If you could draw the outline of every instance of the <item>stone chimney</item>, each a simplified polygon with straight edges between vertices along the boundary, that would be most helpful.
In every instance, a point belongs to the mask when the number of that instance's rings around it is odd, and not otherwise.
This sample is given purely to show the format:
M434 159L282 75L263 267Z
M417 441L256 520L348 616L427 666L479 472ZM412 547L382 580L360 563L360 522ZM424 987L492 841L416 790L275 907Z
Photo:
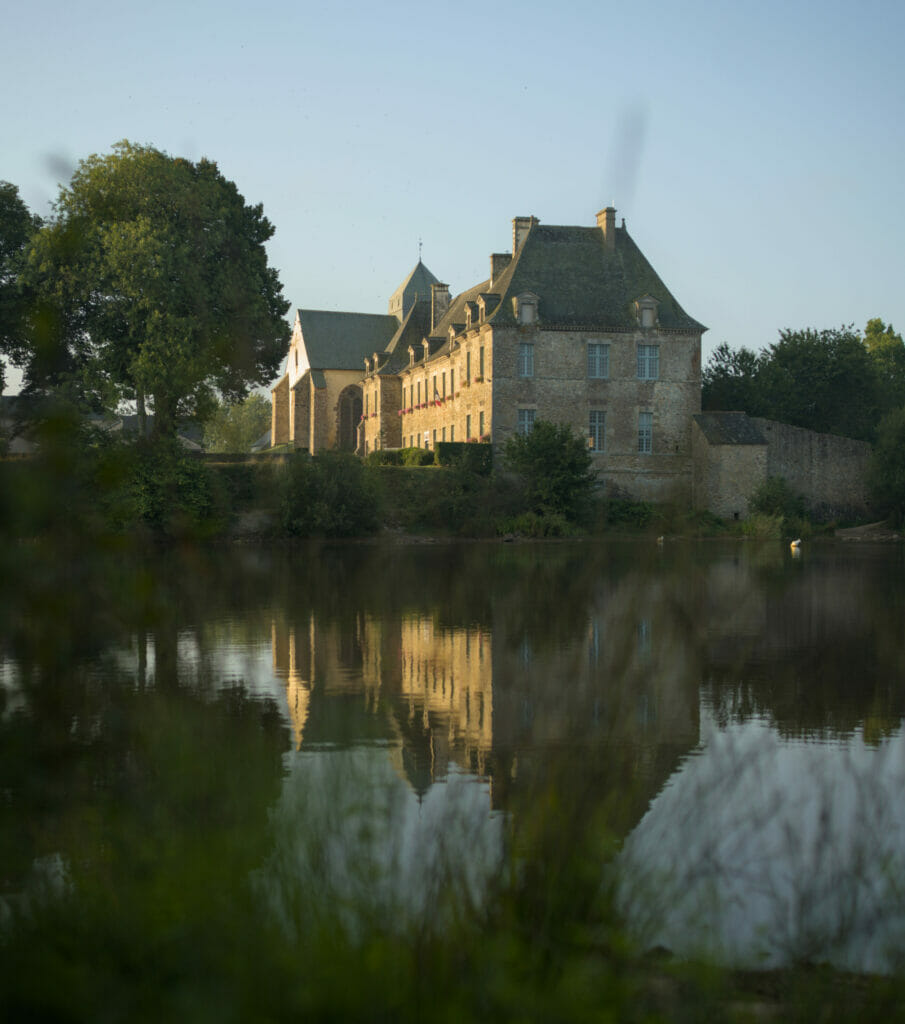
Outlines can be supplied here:
M605 243L605 249L612 252L615 248L616 232L616 227L615 222L616 210L613 206L609 206L597 213L597 226L602 229Z
M493 253L490 257L490 286L493 287L502 273L511 262L513 256L508 253Z
M523 243L530 227L538 221L532 216L526 217L517 217L513 219L513 256Z
M449 285L444 283L431 283L431 329L433 330L442 319L448 310L450 305L450 298Z

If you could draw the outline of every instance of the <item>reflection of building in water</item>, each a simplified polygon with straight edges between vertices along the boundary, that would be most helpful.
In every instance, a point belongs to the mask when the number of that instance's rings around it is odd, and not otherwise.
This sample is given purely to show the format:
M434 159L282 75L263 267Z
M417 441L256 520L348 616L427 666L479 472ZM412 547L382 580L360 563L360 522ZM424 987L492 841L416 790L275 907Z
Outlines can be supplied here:
M554 628L517 594L494 605L493 626L447 627L428 615L404 614L382 620L363 615L344 622L273 623L273 656L276 673L286 679L288 703L298 746L376 740L388 743L397 768L419 793L446 775L451 765L491 778L496 804L566 758L587 779L597 770L615 782L612 755L618 749L623 771L662 782L679 757L699 741L697 694L701 674L675 590L654 577L632 576L601 584L590 605L562 617L565 628ZM345 709L343 721L330 707L341 703Z

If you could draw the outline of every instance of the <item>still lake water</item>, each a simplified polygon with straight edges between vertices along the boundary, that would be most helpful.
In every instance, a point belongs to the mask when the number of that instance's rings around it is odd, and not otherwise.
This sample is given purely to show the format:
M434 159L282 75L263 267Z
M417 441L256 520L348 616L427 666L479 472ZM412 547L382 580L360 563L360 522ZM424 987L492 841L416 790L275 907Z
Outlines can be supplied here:
M477 902L506 857L507 825L526 826L549 798L590 820L605 812L619 907L641 943L733 963L770 966L804 959L874 970L898 969L905 955L905 557L902 547L809 543L797 558L781 543L623 540L540 544L444 543L318 545L291 549L238 548L203 554L172 552L122 571L117 583L73 573L72 590L34 601L0 637L0 736L3 840L0 844L0 909L91 879L100 887L139 886L122 864L185 855L177 833L195 834L204 873L217 873L215 845L225 834L245 836L239 866L290 933L303 915L338 913L349 930L406 926L457 902Z

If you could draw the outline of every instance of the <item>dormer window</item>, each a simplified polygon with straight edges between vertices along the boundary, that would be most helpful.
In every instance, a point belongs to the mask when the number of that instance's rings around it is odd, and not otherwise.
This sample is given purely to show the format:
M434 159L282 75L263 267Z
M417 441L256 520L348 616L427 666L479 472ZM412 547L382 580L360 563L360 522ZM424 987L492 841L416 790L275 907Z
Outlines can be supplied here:
M538 303L538 296L532 293L524 293L513 298L513 306L516 319L519 325L524 326L534 325L537 321Z
M645 295L635 303L637 317L641 328L646 330L655 328L657 325L657 312L659 303L656 299L649 295Z
M448 329L448 338L450 343L452 343L456 335L456 330L455 325L451 324Z
M414 365L415 354L414 347L410 345L408 348L409 356L409 366L411 369Z

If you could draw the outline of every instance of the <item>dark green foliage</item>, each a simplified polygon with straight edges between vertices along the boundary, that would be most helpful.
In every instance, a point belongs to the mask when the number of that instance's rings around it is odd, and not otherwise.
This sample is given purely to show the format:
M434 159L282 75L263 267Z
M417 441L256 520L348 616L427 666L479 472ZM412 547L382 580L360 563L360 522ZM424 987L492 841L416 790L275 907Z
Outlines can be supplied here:
M760 357L748 348L732 349L723 341L713 352L702 373L702 410L707 411L744 411L752 415L763 415L757 380Z
M435 454L433 450L416 447L402 448L402 464L405 466L424 466L433 465L435 461Z
M438 442L436 449L436 460L439 465L446 466L457 465L468 472L484 475L489 475L493 467L493 450L490 444L479 444L463 442Z
M371 452L365 457L366 464L370 466L399 466L403 464L403 449L379 449Z
M380 521L375 487L369 473L359 459L348 453L325 453L313 457L301 454L289 458L281 470L280 518L282 527L291 535L306 537L350 537L366 535L375 531Z
M573 521L579 520L586 516L596 482L585 438L574 433L568 425L538 420L528 434L513 434L505 443L504 456L508 466L521 476L525 483L530 510L541 513L558 513Z
M812 529L804 499L793 491L783 477L770 477L757 487L749 499L749 514L742 525L743 535L764 539L786 537L807 537L811 535Z
M40 219L30 214L15 185L0 180L0 352L15 356L21 354L29 299L21 278L27 244L40 225ZM3 381L2 363L0 363L0 395Z
M905 344L900 334L896 332L891 324L887 325L880 318L873 318L867 322L864 333L864 342L876 367L879 380L883 414L905 407Z
M702 374L702 408L706 410L738 410L816 431L871 441L883 412L905 401L905 348L900 337L878 320L870 320L864 338L850 325L834 329L781 330L779 341L756 354L746 349L732 350L725 342L716 348Z
M195 163L123 141L108 156L92 156L80 163L69 186L61 190L53 221L40 229L29 244L23 282L36 293L26 345L16 354L31 389L49 390L69 384L91 405L114 409L121 400L136 400L141 416L146 397L153 407L155 433L173 435L178 417L208 412L217 393L233 401L243 398L250 386L269 383L282 357L288 333L283 316L288 308L276 272L268 266L265 244L274 232L259 206L250 206L210 159Z
M539 513L530 511L521 513L517 516L504 518L499 523L498 530L501 535L508 535L513 534L524 537L533 538L549 538L573 536L576 532L575 527L560 513L553 512Z
M650 526L654 520L656 509L652 503L621 498L607 499L603 504L603 514L606 525L612 527L629 527L639 529L644 529Z
M872 498L882 510L886 512L897 526L905 523L905 407L888 414L880 423L877 439L870 465L868 480Z
M219 524L215 513L214 492L211 475L202 460L187 453L175 440L161 437L154 440L140 441L119 454L127 461L128 472L119 509L112 510L112 520L123 528L145 527L158 534L171 537L200 536L214 532Z
M866 440L872 439L877 423L880 404L879 386L875 366L858 333L850 326L827 330L780 331L780 341L770 347L759 373L759 385L767 417L813 430Z
M785 479L777 476L768 478L758 486L749 498L748 505L751 512L771 516L779 516L790 521L798 521L806 516L806 508L804 499L790 488Z

